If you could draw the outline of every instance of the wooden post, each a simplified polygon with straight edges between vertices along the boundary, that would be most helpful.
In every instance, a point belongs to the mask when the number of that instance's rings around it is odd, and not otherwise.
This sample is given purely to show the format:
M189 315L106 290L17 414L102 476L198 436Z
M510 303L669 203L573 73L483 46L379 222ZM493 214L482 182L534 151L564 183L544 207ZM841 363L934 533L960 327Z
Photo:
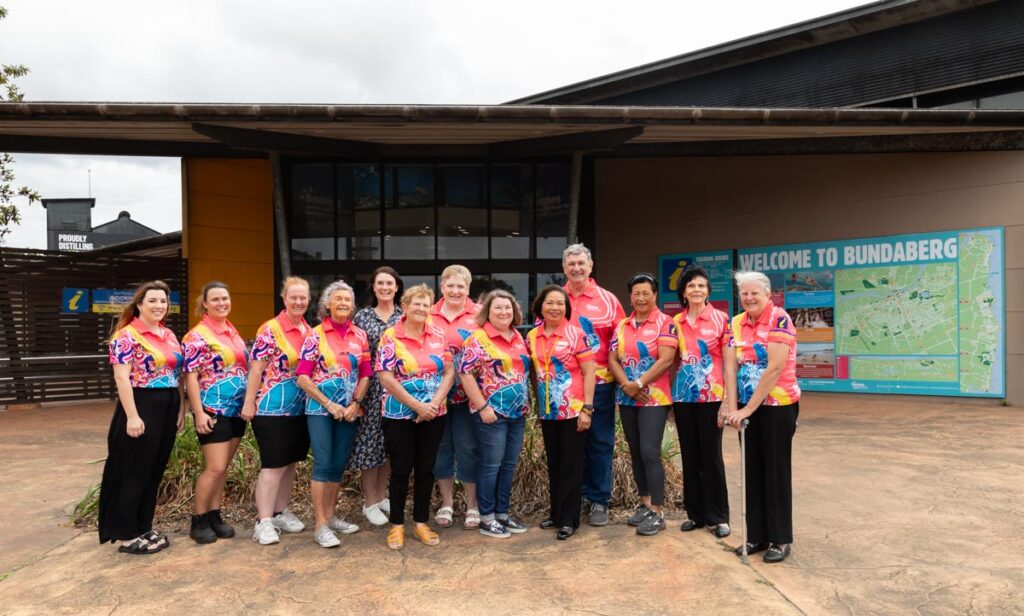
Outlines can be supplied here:
M577 151L572 153L571 172L571 178L568 229L567 238L568 244L574 244L578 242L578 228L579 204L581 191L582 169L582 152Z
M291 275L290 249L284 200L284 187L279 151L269 151L269 158L272 176L274 216L278 251L278 256L282 278L286 278Z

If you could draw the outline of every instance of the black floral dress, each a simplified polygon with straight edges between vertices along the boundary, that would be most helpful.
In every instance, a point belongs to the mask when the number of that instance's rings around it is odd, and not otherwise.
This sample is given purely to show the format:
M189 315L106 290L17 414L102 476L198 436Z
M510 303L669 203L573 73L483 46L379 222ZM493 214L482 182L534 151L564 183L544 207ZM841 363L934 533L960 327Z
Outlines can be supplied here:
M375 374L370 380L369 387L364 397L364 416L359 423L356 439L349 462L349 470L378 468L387 462L382 426L381 404L382 386ZM402 315L401 309L397 305L387 322L383 321L372 307L363 308L354 316L353 323L366 332L371 354L371 363L375 362L378 345L383 332L397 323Z

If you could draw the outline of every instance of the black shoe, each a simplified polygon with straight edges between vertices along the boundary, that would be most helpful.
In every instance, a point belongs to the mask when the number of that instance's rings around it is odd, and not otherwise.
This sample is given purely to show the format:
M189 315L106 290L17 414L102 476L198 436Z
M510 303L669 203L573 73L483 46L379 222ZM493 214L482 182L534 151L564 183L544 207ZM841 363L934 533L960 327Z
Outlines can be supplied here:
M653 536L665 528L666 524L663 515L651 511L651 512L636 529L637 534L645 536Z
M576 531L576 529L570 526L560 527L557 534L557 540L566 540L574 535Z
M764 555L763 560L766 563L778 563L783 561L791 554L791 548L789 544L782 546L775 544L771 544Z
M607 506L597 503L591 503L587 521L589 525L598 527L607 525L609 520L609 511Z
M216 510L212 510L207 513L210 528L212 529L218 538L231 538L235 536L235 530L232 526L228 524L222 519L220 509Z
M695 530L704 526L704 524L698 524L697 522L688 519L681 524L680 530L683 532L687 532Z
M718 538L723 538L728 537L731 533L731 529L727 523L717 524L718 525L709 526L709 531L713 534Z
M526 533L528 529L526 525L510 517L502 519L498 519L497 522L506 528L511 534L519 534Z
M201 514L199 515L192 515L191 522L190 537L198 543L203 544L214 543L217 539L217 535L212 529L207 514Z
M636 527L640 525L647 517L653 513L653 512L647 505L641 504L633 514L627 520L628 525Z
M555 523L552 519L548 518L544 520L539 524L539 528L546 530L553 529L557 528Z
M770 544L766 542L756 543L751 543L747 542L747 553L748 555L757 553L769 549ZM738 556L742 555L742 545L737 547L733 552Z

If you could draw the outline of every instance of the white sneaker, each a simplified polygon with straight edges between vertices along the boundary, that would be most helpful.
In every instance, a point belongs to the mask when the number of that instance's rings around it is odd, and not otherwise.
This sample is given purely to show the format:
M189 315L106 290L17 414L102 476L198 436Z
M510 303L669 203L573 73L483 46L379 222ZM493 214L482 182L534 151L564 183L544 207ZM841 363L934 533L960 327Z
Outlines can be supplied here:
M350 523L336 516L331 518L329 524L329 528L347 535L360 531L360 527L358 525Z
M314 535L314 539L321 547L328 548L339 546L341 542L330 527L326 525L321 525L316 531Z
M264 518L257 523L254 529L252 539L262 545L271 545L279 542L279 536L280 532L273 524L270 518Z
M303 531L305 527L304 523L296 516L286 508L285 510L271 519L272 524L277 528L292 533L297 533Z
M362 510L363 514L369 522L375 526L382 526L388 523L388 517L381 510L377 504L374 504L369 506L363 506Z
M385 515L390 516L390 502L388 497L377 503L377 506Z

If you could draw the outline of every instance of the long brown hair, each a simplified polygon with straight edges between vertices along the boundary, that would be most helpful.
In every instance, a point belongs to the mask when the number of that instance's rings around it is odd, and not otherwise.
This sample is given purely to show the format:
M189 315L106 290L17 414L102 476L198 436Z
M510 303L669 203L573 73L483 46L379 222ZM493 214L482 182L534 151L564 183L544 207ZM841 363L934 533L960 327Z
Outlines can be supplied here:
M144 299L148 291L153 290L159 290L164 292L168 300L168 312L169 314L170 290L167 284L159 280L144 283L137 288L134 293L130 303L124 309L121 314L113 331L116 332L128 325L132 320L140 314L138 306ZM167 312L161 321L161 325L163 325Z

